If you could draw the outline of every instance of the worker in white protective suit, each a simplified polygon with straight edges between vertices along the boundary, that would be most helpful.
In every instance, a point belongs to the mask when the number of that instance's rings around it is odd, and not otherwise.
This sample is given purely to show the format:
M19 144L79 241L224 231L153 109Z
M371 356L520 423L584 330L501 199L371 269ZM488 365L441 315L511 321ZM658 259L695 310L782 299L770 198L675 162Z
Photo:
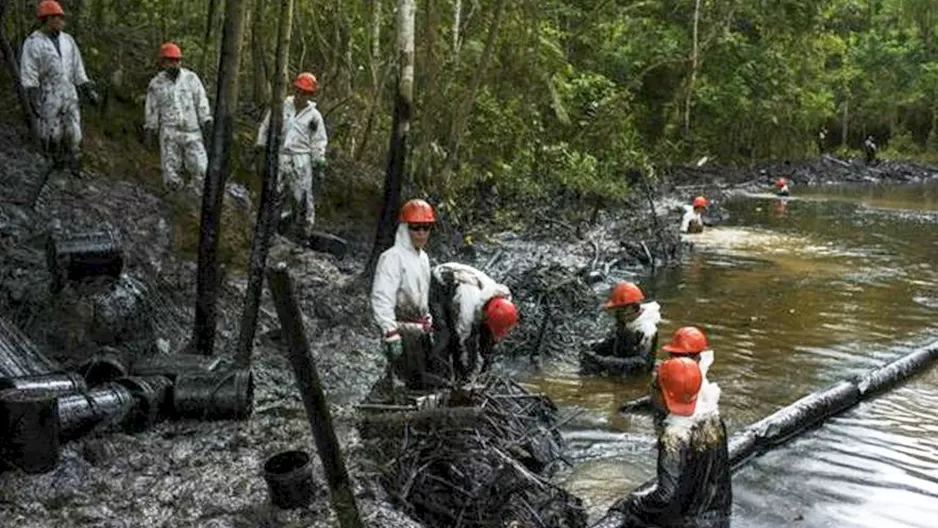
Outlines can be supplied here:
M704 224L702 214L705 211L709 204L708 200L703 196L699 196L694 199L692 206L684 206L685 211L680 228L680 232L685 233L695 234L703 232Z
M201 193L207 168L207 156L204 142L211 134L212 117L204 86L196 73L181 66L182 54L179 46L169 41L160 47L160 72L150 81L145 104L145 128L147 145L151 147L158 133L164 186L175 190L183 186L181 175L184 169L188 174L190 187L197 194Z
M79 48L72 36L62 31L65 25L64 11L58 2L47 0L38 4L37 15L42 27L30 34L23 44L21 62L21 83L27 93L31 108L37 120L39 136L45 152L52 157L54 168L63 168L66 160L71 173L80 178L81 165L80 150L82 138L79 98L79 91L94 105L100 104L100 97L87 76Z
M426 364L431 345L432 319L429 310L430 266L428 257L424 249L429 239L431 229L436 220L436 215L431 205L423 200L415 199L404 203L394 245L382 253L377 264L371 294L371 301L374 319L382 332L384 352L389 364L388 376L396 389L403 384L412 389L421 389L438 385L442 381L427 373Z
M586 374L606 373L622 376L646 375L653 370L658 339L657 326L661 319L660 306L657 302L642 303L645 299L644 293L636 284L626 281L621 281L612 288L603 309L615 318L615 331L604 340L592 343L587 348L580 351L581 371Z
M431 270L430 298L430 311L434 325L434 343L430 357L430 366L437 366L458 383L463 383L489 366L494 345L505 337L518 322L517 307L512 303L510 289L503 284L498 283L482 271L467 265L451 262L436 266Z
M295 95L286 98L283 105L282 133L279 160L278 193L282 195L286 189L285 203L281 215L281 220L291 217L300 238L305 238L315 221L314 189L321 188L325 166L325 153L328 141L325 123L311 97L320 90L315 75L301 72L294 81ZM255 148L261 150L266 146L271 114L268 110L260 127Z

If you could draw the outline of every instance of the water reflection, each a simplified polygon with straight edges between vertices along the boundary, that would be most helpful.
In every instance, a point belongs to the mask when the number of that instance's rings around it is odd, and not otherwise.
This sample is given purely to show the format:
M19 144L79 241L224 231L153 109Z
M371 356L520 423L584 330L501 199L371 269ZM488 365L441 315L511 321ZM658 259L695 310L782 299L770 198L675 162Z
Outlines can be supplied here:
M938 186L915 186L813 189L783 202L778 199L741 199L729 203L730 223L694 237L695 249L682 266L639 281L648 295L662 304L662 340L677 327L692 323L706 330L717 357L710 377L723 388L722 410L731 433L814 390L892 359L926 336L938 335L938 269L931 264L938 256L938 242L933 235L938 218ZM786 526L799 519L804 526L934 526L938 515L938 446L938 420L934 416L938 393L919 382L863 406L788 447L758 460L736 478L736 526ZM617 381L597 377L579 378L575 366L557 363L525 380L551 395L561 405L585 409L592 418L579 420L569 435L581 463L568 478L568 486L598 512L653 473L655 460L650 420L642 417L624 417L615 412L620 402L644 394L647 380Z

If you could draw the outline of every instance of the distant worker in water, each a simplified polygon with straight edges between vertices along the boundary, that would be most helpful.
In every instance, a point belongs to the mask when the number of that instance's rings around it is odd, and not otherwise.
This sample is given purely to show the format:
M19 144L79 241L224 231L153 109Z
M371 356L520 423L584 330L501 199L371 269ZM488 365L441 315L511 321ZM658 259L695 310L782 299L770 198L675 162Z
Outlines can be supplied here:
M732 507L732 488L726 429L718 410L719 390L715 385L707 385L698 365L691 358L677 357L663 361L658 368L659 389L656 397L663 402L667 415L658 431L657 483L649 489L632 494L612 506L607 514L596 526L604 528L661 527L729 528Z
M431 272L430 295L430 311L434 326L434 341L432 361L441 362L447 369L452 368L454 379L462 384L489 367L494 345L503 339L518 323L518 311L511 299L511 292L508 287L497 282L483 272L471 266L452 262L435 266Z
M167 42L160 47L159 58L160 72L150 80L145 103L145 128L147 145L152 145L158 136L162 166L164 187L175 189L183 187L183 180L180 176L185 168L189 178L189 187L197 195L201 194L207 167L207 158L205 143L210 137L213 118L204 87L196 73L181 66L183 56L178 44Z
M321 185L326 163L325 156L328 140L325 123L312 98L319 91L320 87L315 75L305 72L299 74L293 82L294 94L283 101L282 132L279 153L279 166L278 193L286 192L281 220L290 217L295 235L302 240L306 238L315 221L314 188ZM266 146L270 120L270 112L268 110L260 127L255 147L260 150Z
M435 212L430 204L423 200L413 199L403 205L394 245L380 255L375 272L371 294L371 302L374 319L382 333L384 353L388 360L387 377L395 389L404 384L409 388L420 389L425 385L424 373L431 342L432 320L429 309L430 268L429 259L424 249L429 240L430 231L436 220Z
M790 192L788 184L788 180L784 177L780 177L774 181L774 185L775 189L775 193L779 196L789 196Z
M703 233L704 225L702 214L707 208L709 204L708 200L703 196L698 196L693 201L691 206L684 205L685 213L682 219L680 230L683 233L688 233L692 234Z
M864 142L865 161L867 165L873 164L876 160L877 150L877 146L872 135L868 135Z
M657 302L642 303L645 297L639 286L627 281L621 281L612 288L604 307L607 313L615 319L615 329L612 335L601 341L591 344L588 349L580 352L581 371L585 374L590 374L603 372L621 375L649 374L654 366L658 334L657 326L661 319L660 306Z
M82 132L80 115L79 92L95 107L100 103L100 97L87 76L79 47L71 35L63 31L65 24L65 13L58 1L46 0L38 4L37 17L42 25L28 36L22 47L20 80L29 100L30 108L36 119L44 153L50 156L55 169L65 168L66 164L74 177L81 177L81 152Z
M817 143L818 151L819 155L823 154L826 150L826 144L828 132L826 126L822 126L818 133Z

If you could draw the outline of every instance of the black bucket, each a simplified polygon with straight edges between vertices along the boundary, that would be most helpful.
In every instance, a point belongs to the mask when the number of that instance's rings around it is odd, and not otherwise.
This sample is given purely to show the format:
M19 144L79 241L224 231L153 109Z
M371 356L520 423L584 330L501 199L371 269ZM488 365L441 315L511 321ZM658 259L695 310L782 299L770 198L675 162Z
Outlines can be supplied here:
M84 391L87 390L85 379L76 373L58 373L54 374L46 374L31 376L8 378L0 378L0 390L12 389L27 390L48 390L58 395Z
M62 440L67 441L79 438L98 428L103 429L112 426L123 426L129 421L136 403L134 398L130 391L120 384L111 383L84 393L58 397L59 434Z
M252 371L238 369L222 373L206 374L191 374L179 375L176 380L173 397L174 413L177 418L191 418L203 420L247 419L253 410L253 399L254 385Z
M27 391L13 389L0 392L0 460L9 467L20 469L29 474L45 473L54 469L58 462L60 447L58 431L57 404L55 392L45 390L31 390Z
M132 370L133 375L138 376L160 375L168 377L174 382L179 375L188 374L211 374L221 361L221 358L192 354L177 354L175 355L160 355L140 360L134 363Z
M172 394L173 384L171 380L164 376L149 376L141 377L135 376L117 379L115 383L122 385L129 390L135 399L136 405L125 423L125 427L130 431L135 432L141 431L170 416L172 409Z
M99 353L84 361L77 367L77 371L81 374L86 381L89 387L95 387L128 375L127 362L117 350L105 346Z
M123 251L119 240L109 232L92 232L57 237L51 236L47 239L46 248L47 265L53 278L51 288L54 293L61 290L66 280L79 280L90 277L105 276L119 278L124 265Z
M311 501L314 495L315 489L310 456L305 452L297 450L280 453L268 459L264 465L263 469L271 500L274 505L283 509L289 509L307 506Z

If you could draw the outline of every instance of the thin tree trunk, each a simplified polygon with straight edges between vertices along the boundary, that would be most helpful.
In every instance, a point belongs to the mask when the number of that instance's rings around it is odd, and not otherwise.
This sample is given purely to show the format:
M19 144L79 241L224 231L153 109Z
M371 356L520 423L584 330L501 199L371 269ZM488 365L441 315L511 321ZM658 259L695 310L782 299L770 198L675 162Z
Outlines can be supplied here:
M21 83L20 72L19 66L16 54L6 33L4 22L6 10L8 6L8 0L0 0L0 52L3 56L14 87L24 115L24 121L30 133L31 139L38 142L38 129L36 121L31 109L27 94Z
M684 121L684 133L686 138L690 138L691 126L691 111L693 96L698 70L698 34L701 0L695 0L695 6L693 26L692 69L685 100Z
M458 160L459 147L478 92L481 86L493 54L496 41L506 2L505 0L497 0L493 10L493 16L480 63L473 73L473 80L468 95L462 104L458 107L457 112L453 119L446 159L443 171L443 181L445 182L453 171Z
M377 228L375 241L372 252L366 267L366 272L369 277L373 275L378 258L382 252L393 244L400 204L406 157L406 151L413 100L415 7L414 0L398 0L397 37L398 79L386 174L384 203Z
M253 86L252 94L256 105L260 107L271 100L271 95L268 72L266 47L263 40L264 19L266 0L254 0L254 15L251 27L252 39L252 60L254 69ZM278 32L278 47L280 42ZM274 75L279 75L280 69ZM279 57L279 49L277 52Z
M279 153L282 140L283 103L287 81L293 10L293 0L281 0L280 15L277 40L275 75L270 103L271 112L265 151L266 157L262 182L261 201L257 217L252 245L251 264L240 326L239 338L237 346L237 364L245 369L250 366L257 320L263 285L264 274L271 239L278 216L278 207L277 184L279 176Z
M216 9L216 0L209 0L205 22L206 24L202 44L202 53L200 67L201 76L208 75L206 70L208 63L208 59L210 52L211 35L215 17Z
M209 161L202 202L196 293L195 322L193 332L193 344L198 352L207 355L213 355L215 338L219 281L217 253L220 235L220 222L223 203L225 184L230 168L230 150L239 89L238 79L245 12L248 3L244 0L227 0L221 54L219 62L213 130L209 152Z
M849 97L845 97L844 103L842 132L841 145L842 147L846 147L848 143L849 137Z
M458 65L458 61L460 46L460 29L462 13L462 0L455 0L453 7L452 43L452 52L455 60Z

